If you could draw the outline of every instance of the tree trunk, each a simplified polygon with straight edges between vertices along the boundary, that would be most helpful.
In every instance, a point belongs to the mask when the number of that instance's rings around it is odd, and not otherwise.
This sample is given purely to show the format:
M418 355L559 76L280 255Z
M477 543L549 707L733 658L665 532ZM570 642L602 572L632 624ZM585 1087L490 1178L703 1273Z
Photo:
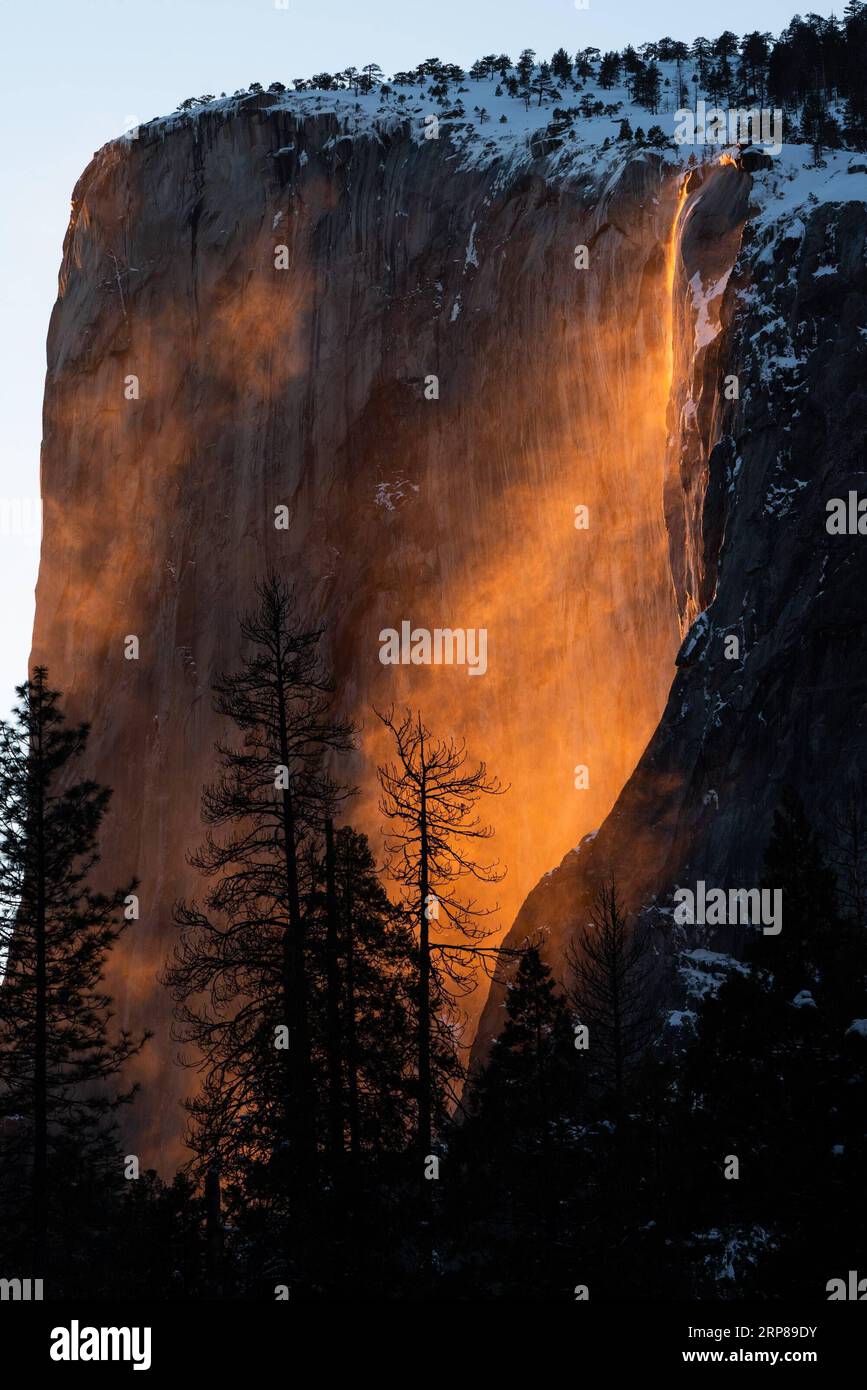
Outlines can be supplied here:
M289 918L283 942L283 999L290 1044L287 1054L287 1092L284 1098L286 1133L294 1138L299 1175L304 1183L311 1178L315 1165L316 1145L311 1052L307 1006L305 946L305 923L301 910L298 881L296 823L291 787L287 785L282 792L282 811L285 873ZM289 770L289 756L286 723L286 697L284 676L277 632L276 680L281 763Z
M48 1168L47 1105L47 967L44 817L45 787L43 753L43 688L41 680L37 679L37 702L35 728L36 783L35 792L35 885L36 895L35 940L34 1081L33 1092L34 1136L32 1197L33 1201L33 1278L46 1277Z
M353 865L350 861L347 869L345 903L346 923L345 947L346 1019L346 1062L347 1074L349 1139L353 1168L356 1173L360 1154L360 1124L358 1090L358 1069L355 990L355 964L352 879Z
M223 1293L222 1276L223 1232L222 1228L220 1179L218 1170L212 1167L207 1170L205 1181L206 1216L206 1257L207 1283L212 1296L220 1297Z
M325 823L326 861L326 977L327 999L327 1046L329 1089L329 1143L332 1165L335 1172L339 1170L343 1158L344 1146L342 1104L342 1079L340 1033L340 977L338 957L338 912L335 879L335 857L333 821L329 816Z
M613 962L611 987L612 999L612 1018L615 1094L615 1101L618 1126L622 1117L623 1093L623 1033L620 1000L620 963L616 957Z
M422 1162L431 1152L431 1115L430 958L428 911L429 881L428 856L428 836L423 734L421 745L420 853L420 871L419 938L420 954L419 977L418 1058L418 1138L419 1155Z

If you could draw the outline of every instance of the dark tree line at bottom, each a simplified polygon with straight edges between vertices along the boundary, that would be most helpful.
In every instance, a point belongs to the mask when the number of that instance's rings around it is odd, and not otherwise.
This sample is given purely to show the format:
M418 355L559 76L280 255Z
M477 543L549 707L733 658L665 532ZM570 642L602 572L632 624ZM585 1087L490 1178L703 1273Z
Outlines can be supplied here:
M21 689L14 719L0 726L0 1278L42 1277L47 1297L372 1299L824 1298L827 1281L867 1263L863 1174L867 1148L867 939L864 825L854 802L821 839L794 793L784 796L765 855L765 882L783 891L786 923L779 938L750 933L744 952L673 1040L659 1007L657 942L625 914L614 883L601 883L591 922L578 923L563 981L555 979L534 941L510 955L495 950L472 884L496 882L502 871L484 852L493 830L477 812L503 789L457 740L436 738L416 711L379 713L394 754L379 770L388 874L350 822L351 792L336 775L356 731L335 717L317 633L302 629L289 588L273 575L258 588L258 607L242 620L243 661L216 685L216 705L233 734L217 747L217 779L203 793L204 840L189 856L202 877L200 898L176 905L176 946L162 976L175 1001L178 1056L191 1067L187 1166L170 1182L151 1172L132 1174L116 1128L119 1109L135 1100L123 1067L147 1041L117 1029L102 979L118 934L134 924L134 882L108 896L90 888L109 791L75 775L88 728L69 729L42 668ZM484 1068L465 1078L460 1001L486 969L506 977L504 1025Z

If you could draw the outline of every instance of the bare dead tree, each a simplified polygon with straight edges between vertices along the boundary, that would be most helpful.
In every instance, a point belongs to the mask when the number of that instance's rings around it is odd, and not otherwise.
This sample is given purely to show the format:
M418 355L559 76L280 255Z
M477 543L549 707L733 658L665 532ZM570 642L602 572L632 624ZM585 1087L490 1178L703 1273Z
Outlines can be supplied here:
M828 840L829 856L837 877L837 891L842 905L856 925L863 928L867 923L867 820L861 798L853 789L841 805L830 817Z
M399 719L393 710L376 713L393 738L396 759L377 768L382 792L379 808L388 825L385 833L391 876L401 887L405 909L418 924L419 964L418 995L418 1092L417 1143L422 1158L430 1152L432 1129L432 1033L453 1030L456 1000L474 989L479 968L494 968L498 952L482 943L492 934L485 920L498 910L497 906L484 907L461 891L470 881L491 884L501 881L505 872L496 861L486 865L474 857L473 849L494 834L473 812L481 797L501 795L504 790L498 779L489 776L485 762L470 767L464 741L434 738L418 711L405 710Z

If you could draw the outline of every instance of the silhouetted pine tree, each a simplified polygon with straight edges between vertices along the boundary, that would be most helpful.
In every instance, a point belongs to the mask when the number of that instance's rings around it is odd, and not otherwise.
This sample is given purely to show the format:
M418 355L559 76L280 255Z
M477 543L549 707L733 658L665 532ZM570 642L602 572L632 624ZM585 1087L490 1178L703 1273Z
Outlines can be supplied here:
M569 1105L573 1110L578 1091L576 1057L570 1013L565 999L557 990L548 966L543 962L535 945L523 950L517 969L506 988L506 1023L493 1043L488 1064L472 1088L472 1107L490 1130L499 1130L500 1139L510 1134L514 1143L544 1156Z
M111 1234L113 1241L111 1256L112 1282L107 1294L114 1297L120 1287L127 1298L182 1300L203 1296L214 1297L216 1290L208 1284L207 1273L205 1198L196 1191L196 1184L189 1175L179 1171L170 1183L163 1181L154 1170L147 1170L136 1181L128 1183L125 1199L115 1211ZM225 1294L232 1293L231 1282L220 1290Z
M630 928L613 882L599 888L589 925L575 935L567 951L567 960L574 976L569 995L580 1024L588 1026L590 1035L588 1053L596 1084L613 1096L616 1115L622 1115L629 1073L653 1038L655 1022L650 1000L650 938L646 931Z
M109 894L94 891L89 880L98 861L97 839L111 792L90 780L75 780L75 765L87 746L88 726L66 727L58 693L48 687L46 669L39 666L17 692L19 700L12 720L0 723L0 969L6 970L0 986L0 1177L4 1190L4 1239L29 1233L29 1267L34 1277L47 1279L46 1296L58 1296L58 1282L70 1277L81 1257L82 1224L100 1225L107 1194L122 1188L123 1168L110 1123L117 1108L131 1099L135 1088L119 1093L113 1088L119 1071L144 1043L125 1030L110 1032L111 1001L101 985L107 955L128 922L121 910L135 883ZM29 1191L30 1209L22 1221L18 1203ZM91 1263L96 1264L97 1231L91 1228Z
M338 927L337 946L340 969L340 996L337 1018L342 1084L342 1129L353 1164L372 1163L387 1153L402 1153L410 1141L416 1071L415 1006L418 972L418 954L410 922L390 901L379 876L366 837L347 826L338 829L335 840L335 893Z
M774 817L772 833L764 854L763 886L770 891L779 890L782 896L782 931L777 935L755 934L750 953L751 959L771 970L780 988L793 993L820 985L822 976L838 944L841 926L838 910L835 876L826 859L819 835L807 818L802 802L794 791L786 789Z
M867 1098L867 1041L852 1014L862 1008L867 971L867 943L862 932L848 930L837 912L834 878L797 795L785 792L764 858L764 885L782 890L782 929L778 936L755 935L742 965L701 1008L696 1043L687 1056L680 1088L680 1180L684 1259L705 1247L705 1273L717 1272L698 1292L708 1294L822 1297L827 1279L865 1259L863 1167L867 1151L863 1120ZM739 1177L725 1180L722 1169L728 1155L738 1159ZM726 1250L739 1252L727 1264Z
M604 89L609 89L618 84L620 74L620 55L615 51L606 51L602 57L599 72L599 85Z
M408 1158L414 1154L417 1086L417 1003L419 955L411 918L388 899L365 837L346 825L335 832L331 854L327 842L313 873L318 885L311 901L310 941L314 1074L329 1102L327 1121L322 1125L323 1144L335 1158L320 1201L316 1247L309 1264L317 1285L348 1296L360 1286L392 1293L410 1286L426 1269L412 1238L418 1211L418 1169ZM445 1112L444 1086L456 1074L453 1047L434 1031L431 1064L434 1113ZM338 1149L335 1156L331 1091L337 1070ZM334 978L338 981L337 1008L332 1001Z
M565 49L561 47L555 51L550 63L550 70L555 80L561 83L571 82L572 78L572 61Z
M408 1224L399 1214L408 1197L405 1158L413 1137L415 1081L415 995L419 966L412 931L384 891L365 837L343 826L320 845L310 844L303 874L312 1073L315 1089L326 1100L317 1113L317 1146L328 1161L320 1166L318 1188L293 1202L289 1176L280 1160L281 1076L267 1026L262 1028L263 1047L251 1051L242 1118L233 1119L235 1088L225 1097L226 1072L208 1072L202 1097L192 1105L200 1175L216 1153L228 1179L224 1191L229 1229L227 1267L242 1291L270 1292L269 1278L340 1295L360 1286L392 1292L414 1270L411 1250L404 1250ZM252 985L226 1007L261 1013L268 1000L252 996ZM274 946L264 940L259 948L263 973ZM291 1233L291 1265L287 1264L281 1248ZM335 1010L333 996L335 979L339 987Z
M317 655L322 630L305 630L298 625L294 596L282 578L272 574L257 586L259 608L241 619L241 632L251 649L238 674L222 676L215 686L217 708L244 735L240 745L217 744L221 774L203 793L203 818L211 830L190 861L210 883L204 907L181 901L175 911L181 938L165 979L178 1004L176 1036L192 1046L204 1079L201 1093L189 1103L192 1124L190 1139L202 1174L212 1166L236 1176L251 1165L284 1168L287 1155L296 1189L311 1185L318 1156L311 1032L307 899L312 891L311 868L327 812L340 796L325 774L325 755L350 749L353 729L331 716L331 686Z
M415 1119L419 959L412 928L384 892L365 837L332 822L343 794L325 773L325 755L349 749L353 731L330 716L330 687L315 656L319 633L299 631L287 586L273 577L259 587L260 607L241 627L254 648L238 676L220 678L217 707L244 732L241 746L218 745L222 774L203 796L203 817L212 829L191 861L209 881L204 903L180 903L176 912L181 938L164 979L176 998L176 1036L195 1050L189 1060L202 1071L202 1091L188 1102L194 1171L200 1181L214 1168L221 1173L228 1225L227 1260L241 1288L262 1292L272 1281L335 1291L378 1270L381 1279L401 1255L401 1234L391 1224L406 1181L405 1158ZM434 1040L433 1064L437 1077L451 1075L452 1055Z
M446 1192L445 1232L452 1270L446 1292L469 1294L476 1279L491 1292L531 1297L554 1291L563 1273L556 1245L570 1234L562 1218L564 1194L572 1198L583 1179L581 1159L576 1150L576 1126L583 1097L582 1056L575 1048L569 1008L534 945L524 950L505 992L505 1023L492 1046L487 1066L470 1080L462 1109L448 1135L449 1166L454 1176Z
M860 931L867 932L867 815L860 795L852 789L845 797L841 805L831 816L829 856L835 870L837 881L837 895L845 914Z
M824 94L820 91L813 91L806 95L801 115L800 132L803 140L811 145L813 153L813 163L817 166L821 163L822 155L826 148L837 148L841 142L841 134L838 122L829 110Z

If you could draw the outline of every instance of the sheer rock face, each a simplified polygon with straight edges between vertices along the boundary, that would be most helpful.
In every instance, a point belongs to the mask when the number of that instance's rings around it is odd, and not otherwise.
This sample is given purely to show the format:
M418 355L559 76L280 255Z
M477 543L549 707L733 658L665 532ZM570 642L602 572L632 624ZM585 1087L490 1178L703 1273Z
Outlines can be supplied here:
M541 161L529 169L461 168L446 143L349 136L333 116L298 119L260 98L105 147L76 187L48 348L43 454L44 532L33 654L65 693L70 714L93 724L86 771L114 788L101 869L111 883L140 878L141 920L115 950L109 982L121 1024L156 1032L139 1065L143 1091L126 1121L130 1145L146 1165L167 1168L181 1155L181 1098L196 1082L174 1064L170 1002L156 977L173 946L172 903L201 890L184 856L200 840L199 792L215 772L212 678L238 661L237 617L268 564L295 579L304 621L324 624L341 709L362 722L359 753L344 775L360 789L351 817L380 848L373 769L383 750L371 706L419 705L436 734L459 734L511 789L489 809L498 831L491 849L510 869L499 893L511 943L541 931L557 969L600 876L615 875L632 911L663 900L674 884L756 885L761 848L783 782L793 782L820 816L864 770L863 538L827 536L825 502L863 484L864 205L818 206L796 242L748 229L735 266L750 178L727 168L688 188L673 265L667 254L677 189L658 159L632 160L611 179L553 180ZM401 626L487 629L489 668L382 666L379 633ZM481 1022L479 1056L499 1025L503 992L495 987ZM590 790L574 789L577 764L589 767ZM124 659L128 636L139 637L139 659ZM575 529L577 506L589 508L589 529ZM739 636L738 658L725 656L725 636ZM739 378L737 400L722 391L727 375ZM288 529L275 529L275 507L287 507ZM579 246L588 247L589 269L575 268Z
M237 613L251 604L254 581L270 563L296 580L304 621L323 622L342 709L364 723L359 754L346 776L362 789L351 818L378 839L372 769L380 750L371 705L419 704L436 733L458 733L512 789L494 806L495 852L510 869L501 893L505 925L543 872L606 814L658 722L679 638L662 509L669 366L664 249L674 210L674 186L657 159L629 162L610 183L552 183L541 164L524 171L460 169L445 143L347 137L332 116L298 120L261 100L109 146L96 156L76 188L48 347L43 453L44 531L33 652L65 694L70 715L92 722L86 771L114 789L100 869L111 883L140 878L141 919L115 950L109 981L121 1025L156 1031L140 1062L143 1090L125 1124L144 1166L168 1167L180 1154L181 1098L196 1082L173 1063L170 1002L156 977L173 945L172 903L200 889L184 855L200 841L199 792L215 774L214 739L225 733L211 708L211 680L238 661ZM379 632L409 619L415 626L488 629L488 673L473 679L464 668L386 667L379 661ZM659 781L690 782L697 734L678 727L659 737L618 805L618 818L671 820ZM756 576L746 662L775 664L759 647L766 576ZM726 570L746 563L735 542L726 521ZM678 677L678 689L709 670L697 657ZM590 791L574 790L575 765L589 765ZM575 269L577 245L589 247L590 270ZM590 530L575 529L577 506L589 507ZM713 481L728 467L721 453L709 465ZM288 507L288 530L274 528L278 506ZM138 660L126 660L127 637L139 638Z
M675 379L672 402L693 401L670 450L667 504L680 613L694 617L677 659L677 674L657 731L598 834L573 853L529 895L507 940L513 946L537 931L547 939L550 958L561 972L569 938L588 918L597 883L614 876L632 912L664 908L674 886L758 887L762 855L782 788L792 784L820 827L851 791L862 792L867 764L867 675L864 644L867 539L857 535L828 535L827 500L865 492L864 438L867 415L865 344L867 206L855 202L821 205L787 227L746 224L742 248L720 305L723 330ZM476 1051L481 1057L502 1016L502 990L494 988L482 1020ZM743 928L729 927L702 942L735 951L742 945ZM678 271L684 292L701 239L693 237ZM723 383L730 374L738 377L739 400L726 400ZM739 654L727 655L727 637L739 638ZM708 266L707 283L719 278L719 267Z

